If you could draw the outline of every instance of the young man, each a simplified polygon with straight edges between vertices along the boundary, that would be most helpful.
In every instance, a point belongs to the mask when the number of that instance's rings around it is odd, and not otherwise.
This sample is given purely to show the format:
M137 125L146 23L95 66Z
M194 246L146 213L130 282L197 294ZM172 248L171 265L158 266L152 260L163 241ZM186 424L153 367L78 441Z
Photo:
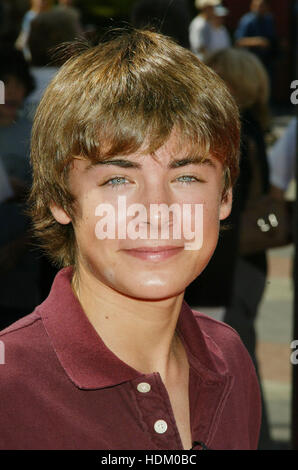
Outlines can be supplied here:
M35 228L50 256L64 267L57 275L49 296L33 313L3 331L0 338L5 347L5 364L0 365L0 396L1 418L0 445L2 449L110 449L256 449L260 422L259 388L253 365L237 334L230 327L190 309L183 299L185 288L205 268L217 244L220 221L231 213L232 187L238 172L239 122L237 108L223 82L190 52L161 35L149 31L133 30L116 34L95 47L82 48L65 63L46 91L36 114L32 138L32 157L34 181L30 199ZM175 209L164 219L156 206ZM181 226L191 228L196 240L190 240L189 231L179 230ZM113 233L113 215L117 230Z

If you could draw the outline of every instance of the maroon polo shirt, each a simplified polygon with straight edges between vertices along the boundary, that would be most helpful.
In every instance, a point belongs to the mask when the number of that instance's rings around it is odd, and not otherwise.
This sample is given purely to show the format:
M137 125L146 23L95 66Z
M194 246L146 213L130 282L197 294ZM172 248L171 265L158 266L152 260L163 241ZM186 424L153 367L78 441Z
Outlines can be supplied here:
M167 391L158 373L144 374L132 368L117 357L107 348L87 318L71 288L72 268L65 268L57 274L48 298L30 314L2 331L0 336L5 352L5 363L0 365L0 449L38 449L179 450L183 449ZM207 316L193 311L183 302L177 326L188 356L190 371L189 395L192 441L200 442L212 449L253 449L257 447L260 423L260 399L259 388L253 364L237 333L230 327Z

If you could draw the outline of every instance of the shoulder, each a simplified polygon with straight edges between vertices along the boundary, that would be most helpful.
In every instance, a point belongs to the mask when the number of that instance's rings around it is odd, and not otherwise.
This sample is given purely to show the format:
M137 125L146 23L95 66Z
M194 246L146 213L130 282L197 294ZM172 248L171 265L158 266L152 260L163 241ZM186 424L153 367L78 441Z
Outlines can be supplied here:
M200 328L204 333L222 337L223 339L226 338L236 337L239 338L239 334L229 325L221 321L217 320L210 316L201 312L192 309L192 312Z
M46 355L49 350L47 335L42 324L38 311L36 311L20 319L0 332L0 342L2 353L2 359L0 367L0 382L8 384L12 382L21 380L25 373L26 377L35 372L42 364Z
M206 22L202 17L198 16L196 16L190 23L190 29L200 29L204 27L205 27Z
M30 314L23 317L18 320L4 329L0 331L0 337L2 341L10 341L11 339L18 338L21 333L22 337L24 332L26 333L31 332L31 327L37 322L41 319L39 315L36 310Z
M240 18L240 23L244 24L248 24L252 22L254 22L256 17L254 13L250 12L242 16L241 20Z
M36 310L30 314L23 317L18 320L4 329L0 331L0 340L7 345L16 345L19 343L25 347L30 342L34 339L36 340L40 335L43 328L41 324L41 318L39 315L37 310Z
M238 26L236 30L236 37L238 33L239 34L244 33L246 30L246 28L249 28L251 24L253 24L255 21L255 16L253 13L249 12L241 17L239 21Z
M232 327L225 323L200 312L192 310L199 327L204 336L209 349L213 354L213 358L216 358L217 363L223 362L231 373L238 375L244 371L250 370L255 375L254 367L248 352L239 335Z
M30 26L30 23L36 18L37 14L32 10L28 10L24 15L23 17L22 24L23 28L29 30Z

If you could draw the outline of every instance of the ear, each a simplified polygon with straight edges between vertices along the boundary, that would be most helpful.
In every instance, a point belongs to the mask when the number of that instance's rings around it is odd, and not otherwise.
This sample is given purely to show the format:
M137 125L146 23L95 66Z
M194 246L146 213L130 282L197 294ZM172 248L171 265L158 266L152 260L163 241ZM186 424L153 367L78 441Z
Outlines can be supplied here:
M225 219L230 215L232 207L233 190L231 186L225 193L222 197L222 200L220 205L219 218L220 220L224 220Z
M71 219L64 209L60 206L59 206L55 203L51 203L50 208L51 211L53 216L57 222L63 225L65 225L71 222Z

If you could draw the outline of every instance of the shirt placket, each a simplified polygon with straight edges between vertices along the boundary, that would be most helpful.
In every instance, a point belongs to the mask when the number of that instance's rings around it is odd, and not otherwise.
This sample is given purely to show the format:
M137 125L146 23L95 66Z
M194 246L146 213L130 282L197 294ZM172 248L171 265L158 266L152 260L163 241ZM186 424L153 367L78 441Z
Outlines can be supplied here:
M159 374L160 373L154 373L132 381L131 386L136 399L136 402L144 431L156 449L163 450L182 450L183 448L178 429L176 423L168 394Z

